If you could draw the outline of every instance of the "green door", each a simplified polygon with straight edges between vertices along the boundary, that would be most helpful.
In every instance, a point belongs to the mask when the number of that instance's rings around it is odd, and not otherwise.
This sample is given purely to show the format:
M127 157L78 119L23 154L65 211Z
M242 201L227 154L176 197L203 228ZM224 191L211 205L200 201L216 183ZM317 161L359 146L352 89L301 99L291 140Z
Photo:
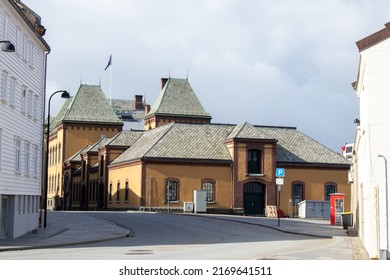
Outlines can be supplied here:
M244 212L245 214L249 214L264 215L265 201L265 185L260 183L254 182L249 182L244 185Z

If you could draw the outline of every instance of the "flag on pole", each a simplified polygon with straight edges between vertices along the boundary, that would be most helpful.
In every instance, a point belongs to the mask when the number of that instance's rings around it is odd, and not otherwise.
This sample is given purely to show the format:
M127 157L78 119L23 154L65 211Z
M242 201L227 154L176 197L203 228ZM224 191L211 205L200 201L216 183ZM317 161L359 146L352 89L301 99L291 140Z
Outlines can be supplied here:
M107 69L112 63L112 55L110 55L108 63L104 70L108 70Z

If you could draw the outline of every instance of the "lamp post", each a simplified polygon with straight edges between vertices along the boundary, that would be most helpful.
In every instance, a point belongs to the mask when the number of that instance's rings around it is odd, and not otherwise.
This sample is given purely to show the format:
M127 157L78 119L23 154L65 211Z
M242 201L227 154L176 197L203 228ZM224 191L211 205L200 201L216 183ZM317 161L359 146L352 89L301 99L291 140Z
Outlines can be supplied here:
M62 92L61 97L62 98L70 98L70 96L68 92L64 90L61 90L54 92L50 97L48 101L48 112L47 121L46 142L46 149L45 162L46 172L44 188L44 228L46 228L47 222L47 206L48 186L48 178L49 174L48 170L49 164L48 159L49 161L49 144L50 124L50 106L51 98L57 93Z
M5 52L15 52L15 47L11 42L7 40L2 40L4 41L0 41L0 43L5 44L2 47L2 51Z
M385 206L386 216L385 214L386 221L385 226L386 224L386 252L380 252L380 253L384 259L389 259L389 237L388 218L388 182L387 165L387 161L386 157L382 155L378 155L378 157L380 157L384 159L385 165L385 198L386 208Z

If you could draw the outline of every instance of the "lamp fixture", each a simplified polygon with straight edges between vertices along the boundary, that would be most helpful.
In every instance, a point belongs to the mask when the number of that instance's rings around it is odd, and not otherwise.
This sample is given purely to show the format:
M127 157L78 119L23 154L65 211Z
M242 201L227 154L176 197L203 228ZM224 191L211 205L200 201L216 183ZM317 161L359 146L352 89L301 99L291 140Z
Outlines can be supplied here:
M0 43L2 43L3 44L2 49L3 52L15 52L15 47L10 41L6 40L4 41L0 41Z

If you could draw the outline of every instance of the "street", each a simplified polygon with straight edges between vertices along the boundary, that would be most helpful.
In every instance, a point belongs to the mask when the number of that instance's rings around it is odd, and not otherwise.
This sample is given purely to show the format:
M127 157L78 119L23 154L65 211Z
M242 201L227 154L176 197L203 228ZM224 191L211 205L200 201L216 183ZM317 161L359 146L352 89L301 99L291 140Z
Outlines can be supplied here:
M0 252L0 259L17 260L130 260L253 260L257 259L272 260L303 260L336 259L353 260L353 254L347 236L338 236L333 238L321 238L302 235L285 233L261 226L220 219L210 218L209 215L199 216L138 212L85 212L79 215L90 215L96 218L107 220L128 229L133 233L130 237L109 241L63 247L20 251Z

